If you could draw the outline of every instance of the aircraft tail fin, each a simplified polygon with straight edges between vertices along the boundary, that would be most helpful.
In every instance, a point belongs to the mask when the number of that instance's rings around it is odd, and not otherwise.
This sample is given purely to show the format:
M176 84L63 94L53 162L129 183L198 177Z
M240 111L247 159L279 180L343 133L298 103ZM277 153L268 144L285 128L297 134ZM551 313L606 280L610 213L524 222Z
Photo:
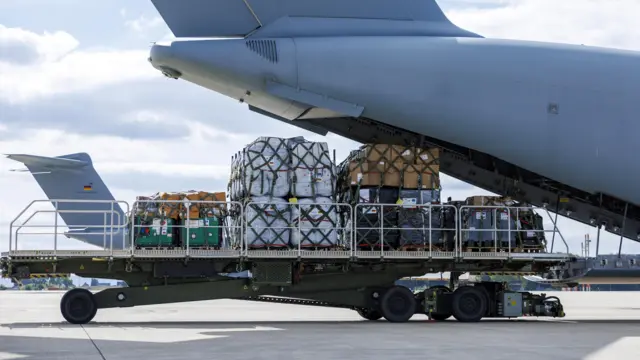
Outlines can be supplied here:
M396 35L422 34L442 36L478 36L457 27L450 22L435 0L247 0L151 0L158 12L176 37L266 37L317 36Z
M116 248L116 234L120 234L119 240L123 238L124 228L116 228L115 226L126 224L127 219L125 214L94 168L90 156L84 152L56 157L50 157L22 154L8 154L7 158L23 163L26 167L26 171L30 172L46 195L51 200L58 200L57 204L60 216L70 230L64 235L98 246L104 246L105 237L109 240L111 233L114 233L114 248ZM111 217L115 228L111 229Z

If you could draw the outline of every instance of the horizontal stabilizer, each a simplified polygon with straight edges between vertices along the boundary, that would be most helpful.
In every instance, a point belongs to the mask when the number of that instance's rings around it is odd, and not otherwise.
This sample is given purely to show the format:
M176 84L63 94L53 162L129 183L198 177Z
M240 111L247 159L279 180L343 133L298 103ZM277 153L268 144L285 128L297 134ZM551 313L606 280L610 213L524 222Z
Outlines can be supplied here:
M396 23L389 29L383 25L371 27L370 25L352 23L356 27L369 26L370 35L380 34L381 28L393 33L395 26L403 27L415 22L450 25L451 30L459 30L460 37L471 34L456 27L447 18L438 5L435 0L260 0L151 0L158 12L176 37L244 37L261 28L267 28L279 20L294 19L312 19L310 26L298 23L277 25L278 31L272 33L268 36L303 36L319 35L308 32L309 26L321 32L326 32L337 25L344 32L349 33L349 26L343 27L334 21L365 20L381 21L387 24ZM440 32L448 32L441 26L436 26ZM321 24L316 21L328 20L327 24ZM327 26L329 22L333 26Z
M81 154L66 155L69 157L47 157L34 155L20 154L7 154L6 157L12 160L17 161L22 163L30 169L50 170L59 169L78 169L90 164L90 161L76 159L73 157L82 157Z

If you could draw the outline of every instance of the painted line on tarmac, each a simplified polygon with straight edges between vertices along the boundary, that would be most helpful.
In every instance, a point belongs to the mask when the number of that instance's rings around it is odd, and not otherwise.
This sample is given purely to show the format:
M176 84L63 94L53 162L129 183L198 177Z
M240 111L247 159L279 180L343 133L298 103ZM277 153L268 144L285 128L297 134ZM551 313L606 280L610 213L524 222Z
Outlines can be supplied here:
M629 359L637 357L640 352L640 337L623 337L609 344L593 353L587 355L583 360L609 360L617 358L624 359Z

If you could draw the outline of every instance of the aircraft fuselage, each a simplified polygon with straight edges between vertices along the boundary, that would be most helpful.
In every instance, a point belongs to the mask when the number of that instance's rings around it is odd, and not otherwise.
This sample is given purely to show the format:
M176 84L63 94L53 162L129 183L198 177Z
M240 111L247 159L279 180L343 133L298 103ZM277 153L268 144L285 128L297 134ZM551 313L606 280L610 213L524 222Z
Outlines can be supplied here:
M590 47L478 38L430 37L359 36L355 37L329 37L211 40L181 40L153 46L150 60L155 67L176 72L179 77L290 120L309 115L312 107L344 114L369 118L427 136L486 153L536 173L590 193L602 192L640 205L640 190L635 183L640 177L640 167L634 157L640 150L636 135L640 130L640 53Z

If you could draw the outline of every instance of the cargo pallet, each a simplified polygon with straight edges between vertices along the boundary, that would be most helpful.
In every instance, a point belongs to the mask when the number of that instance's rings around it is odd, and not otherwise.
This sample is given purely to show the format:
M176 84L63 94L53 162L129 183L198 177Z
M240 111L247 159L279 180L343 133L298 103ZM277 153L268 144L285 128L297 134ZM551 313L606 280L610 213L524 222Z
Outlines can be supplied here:
M444 320L452 317L463 322L473 322L489 317L546 316L565 316L558 298L509 291L497 283L488 282L460 285L457 280L461 273L545 273L549 268L573 261L575 257L568 253L522 253L516 248L487 252L467 252L460 240L454 241L454 251L445 251L431 244L412 248L363 250L358 247L357 225L353 232L342 228L341 248L313 250L299 246L272 250L250 249L246 239L247 221L240 221L240 225L231 225L234 231L227 231L226 247L218 250L192 248L188 246L169 248L135 248L135 221L127 216L122 222L101 224L99 228L105 231L91 234L103 236L103 250L57 250L59 224L54 223L53 250L17 250L19 230L26 228L33 215L20 225L16 224L20 216L11 222L10 247L0 260L3 276L17 280L28 278L33 274L73 274L126 281L128 287L106 289L94 294L84 289L71 289L61 300L61 313L69 323L84 324L92 320L98 309L218 299L231 299L347 308L357 311L364 319L375 320L383 318L391 322L406 322L417 312L435 320ZM450 286L431 288L416 294L405 287L393 285L398 279L437 272L452 272ZM455 239L461 239L460 216L456 216L456 227L452 229L437 228L455 233ZM248 270L252 275L246 278L230 277L230 273L240 273ZM83 200L40 200L32 203L53 201L56 205L66 201L78 202ZM430 208L453 206L447 205L417 205ZM555 226L553 230L539 230L557 233L564 240ZM244 219L244 211L241 206L240 219ZM496 232L512 229L487 229ZM425 228L408 230L431 231ZM293 227L294 232L306 230ZM85 210L91 202L85 201ZM454 206L456 215L460 209Z

